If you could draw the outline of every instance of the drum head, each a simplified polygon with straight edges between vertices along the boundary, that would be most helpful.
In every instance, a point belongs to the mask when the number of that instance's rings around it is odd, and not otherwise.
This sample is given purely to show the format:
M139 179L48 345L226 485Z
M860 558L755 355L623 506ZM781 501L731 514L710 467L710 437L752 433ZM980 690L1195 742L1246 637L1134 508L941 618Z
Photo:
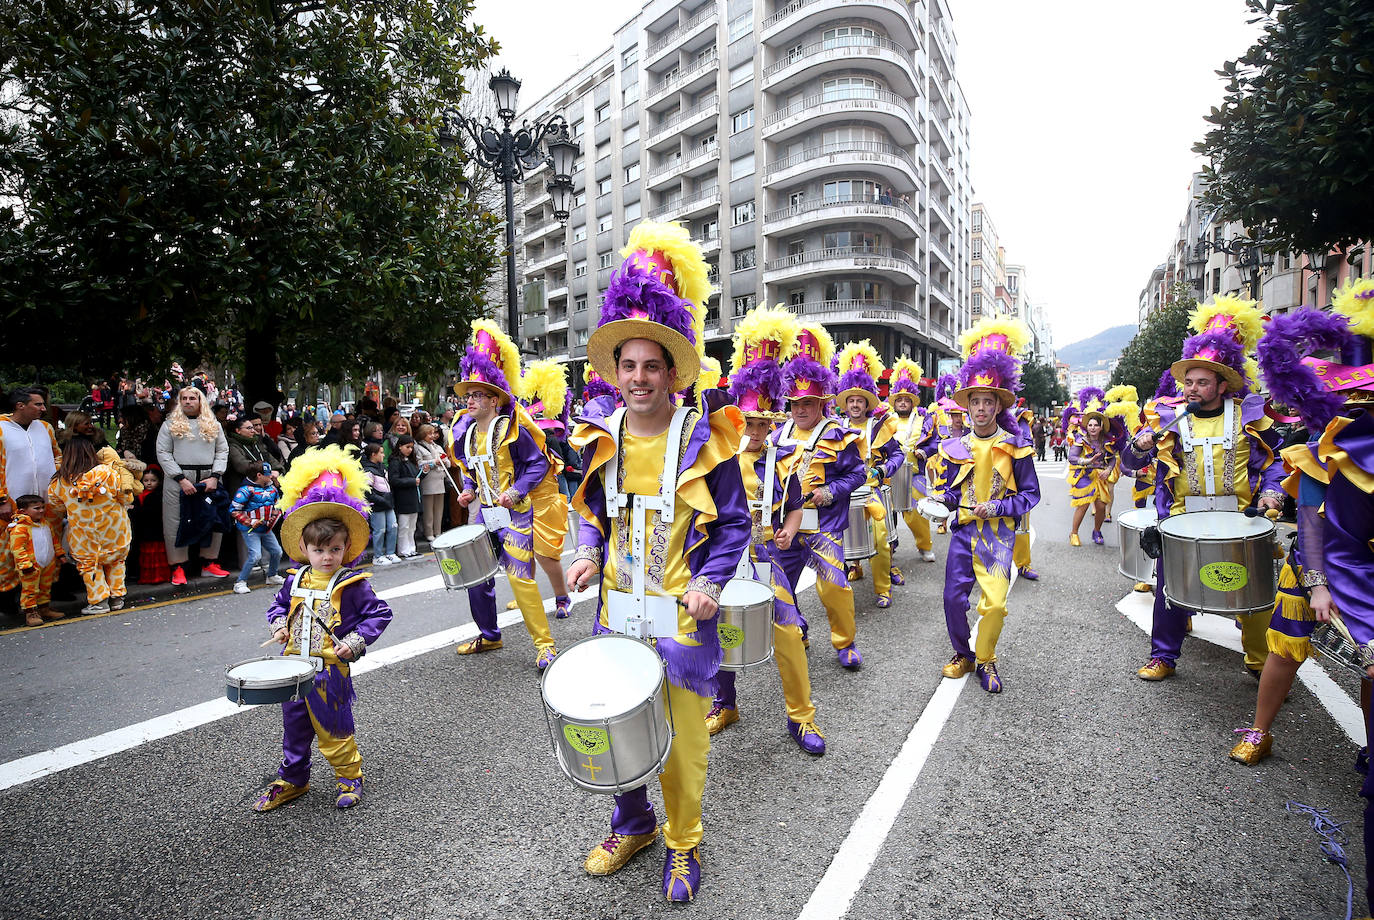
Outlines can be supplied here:
M917 504L917 510L924 516L937 521L947 519L952 513L944 503L936 499L927 497L919 500Z
M1204 511L1173 515L1159 522L1159 529L1162 534L1187 540L1240 540L1257 537L1274 531L1274 524L1265 517L1246 517L1243 513L1226 511Z
M567 718L583 721L617 717L633 710L651 697L663 681L663 664L656 651L645 642L627 636L601 635L582 640L563 651L546 670L542 685L543 698L553 710Z
M873 492L872 488L868 486L862 486L853 490L851 494L851 503L857 503L861 502L866 503L871 499Z
M1153 508L1136 508L1117 516L1116 520L1124 527L1135 530L1142 530L1157 523L1158 517L1157 511Z
M471 543L485 536L488 531L486 527L480 524L469 524L446 531L432 542L432 549L439 550Z
M290 684L308 675L313 674L314 668L312 663L308 660L297 657L272 656L244 661L229 667L226 672L228 679L236 683L261 686Z
M733 608L746 607L756 604L770 602L773 598L773 592L771 587L755 580L742 578L736 578L728 581L722 590L719 602L720 606Z

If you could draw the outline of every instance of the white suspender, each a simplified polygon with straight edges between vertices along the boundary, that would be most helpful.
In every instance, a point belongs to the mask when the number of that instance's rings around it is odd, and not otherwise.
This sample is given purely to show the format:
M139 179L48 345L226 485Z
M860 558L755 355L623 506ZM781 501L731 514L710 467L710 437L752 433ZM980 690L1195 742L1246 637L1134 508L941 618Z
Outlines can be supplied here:
M303 582L311 569L308 565L298 571L292 585L291 596L301 598L302 626L299 643L299 657L310 658L317 672L323 669L324 663L322 657L311 655L316 605L320 600L327 600L332 596L337 582L344 571L342 567L335 572L324 589L313 589L304 587Z
M806 443L805 451L814 451L829 421L828 419L822 419ZM793 421L789 419L784 425L779 434L778 442L785 442L791 444L799 443L792 436L792 432L796 429Z
M498 412L487 426L485 454L474 454L474 445L476 424L470 425L465 437L464 453L472 463L480 488L480 504L490 507L494 506L499 493L490 480L494 478L499 486L499 476L496 471L495 442L495 428L502 417Z
M1223 422L1223 434L1219 437L1193 437L1189 418L1185 416L1179 424L1178 429L1181 447L1184 452L1199 451L1202 468L1202 482L1203 495L1210 496L1217 494L1215 488L1213 447L1220 444L1225 452L1233 449L1235 443L1234 426L1234 417L1235 405L1234 400L1226 399L1224 403Z

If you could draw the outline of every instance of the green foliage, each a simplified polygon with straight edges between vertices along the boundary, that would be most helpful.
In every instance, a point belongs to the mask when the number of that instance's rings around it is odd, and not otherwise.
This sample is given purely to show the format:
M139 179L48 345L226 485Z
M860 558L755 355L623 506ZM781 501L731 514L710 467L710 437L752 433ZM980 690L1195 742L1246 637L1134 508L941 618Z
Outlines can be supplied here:
M455 364L471 319L486 312L481 290L498 257L493 216L476 212L455 194L462 163L436 143L437 114L464 94L463 75L496 49L469 21L472 0L363 0L349 4L261 0L0 0L0 82L18 89L0 100L0 198L18 205L0 208L0 318L9 341L62 356L89 375L125 368L135 373L206 360L242 366L249 397L272 393L284 367L335 383L375 369L437 372Z
M1025 398L1027 405L1038 412L1046 411L1055 405L1065 403L1068 399L1067 389L1059 384L1054 367L1035 359L1023 363L1019 395Z
M1225 217L1243 223L1252 232L1295 252L1320 249L1374 236L1371 190L1374 186L1374 121L1368 117L1374 106L1374 5L1364 0L1246 0L1249 7L1264 23L1264 35L1238 61L1228 61L1219 73L1226 81L1225 101L1206 118L1215 126L1193 150L1211 159L1204 199Z
M1190 314L1197 305L1186 282L1177 282L1169 292L1162 307L1149 315L1140 330L1123 351L1121 358L1110 379L1110 386L1125 384L1135 386L1142 400L1147 400L1153 396L1164 371L1181 356L1183 343L1189 333L1188 325Z

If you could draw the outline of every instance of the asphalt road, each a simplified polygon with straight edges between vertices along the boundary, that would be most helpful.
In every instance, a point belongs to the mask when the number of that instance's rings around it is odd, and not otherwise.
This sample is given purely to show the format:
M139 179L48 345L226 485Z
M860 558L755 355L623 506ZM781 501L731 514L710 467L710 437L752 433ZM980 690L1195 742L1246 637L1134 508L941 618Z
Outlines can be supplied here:
M1108 547L1069 547L1063 464L1042 464L1045 504L1035 512L1037 583L1017 581L998 654L1007 690L999 696L942 680L939 670L950 654L940 602L946 537L937 537L938 564L918 564L908 532L896 556L909 576L889 611L875 609L870 581L857 586L863 671L843 671L823 638L809 652L813 689L830 752L817 760L801 754L786 734L777 672L762 667L740 678L741 721L713 739L706 803L703 888L690 912L712 918L1062 917L1299 918L1343 916L1346 884L1305 820L1283 810L1290 799L1325 809L1349 827L1358 916L1364 871L1354 744L1306 685L1297 685L1275 726L1275 756L1253 769L1226 760L1235 728L1249 723L1256 688L1234 651L1191 637L1174 680L1149 685L1133 675L1148 653L1148 637L1115 607L1131 586L1116 573L1115 527L1108 524ZM296 918L328 911L358 917L648 917L684 911L660 900L661 844L612 877L592 879L580 867L586 851L607 832L610 800L576 791L553 767L531 647L518 621L497 653L458 659L447 645L359 674L356 712L368 783L364 805L345 813L334 809L329 765L316 757L311 794L267 816L247 811L280 756L280 717L275 707L247 709L83 763L72 752L90 739L222 697L224 665L258 654L266 595L260 590L0 636L0 788L0 917ZM395 594L396 617L373 656L468 624L464 596L435 589L433 561L377 571L377 589ZM590 604L552 626L561 646L589 632ZM22 757L56 771L22 783L4 777ZM802 605L812 623L825 623L813 590ZM1340 690L1355 695L1355 682L1337 675Z

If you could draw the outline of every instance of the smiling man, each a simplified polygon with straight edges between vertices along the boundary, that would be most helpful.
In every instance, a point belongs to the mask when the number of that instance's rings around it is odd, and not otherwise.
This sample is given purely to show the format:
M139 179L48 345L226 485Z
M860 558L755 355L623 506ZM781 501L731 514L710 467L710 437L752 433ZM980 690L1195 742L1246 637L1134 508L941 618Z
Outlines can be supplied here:
M664 897L672 901L692 900L701 883L702 806L710 742L705 719L718 686L716 675L724 654L717 631L717 601L749 542L750 522L736 454L744 425L741 414L720 390L675 406L672 395L693 386L700 372L697 315L709 291L705 262L684 228L677 225L641 223L631 233L621 268L611 277L598 327L588 341L588 359L602 379L616 381L623 406L611 410L610 400L599 400L579 419L570 443L582 453L584 478L572 501L582 519L578 552L566 578L575 591L585 589L595 574L601 576L596 633L620 632L652 639L666 669L668 706L676 734L659 779L667 818L661 828L667 849L662 876ZM645 785L616 796L610 835L589 853L584 867L593 876L614 873L656 838L659 828Z

